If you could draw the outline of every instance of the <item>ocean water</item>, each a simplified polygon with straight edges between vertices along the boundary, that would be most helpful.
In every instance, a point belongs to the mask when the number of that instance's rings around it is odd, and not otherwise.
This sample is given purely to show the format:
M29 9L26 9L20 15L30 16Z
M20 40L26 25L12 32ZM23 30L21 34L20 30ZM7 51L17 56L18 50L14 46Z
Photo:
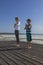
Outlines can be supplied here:
M2 34L1 36L0 34L0 39L11 38L15 38L15 35L13 34ZM43 35L34 35L36 34L32 35L32 39L43 39ZM26 39L26 35L19 35L20 39L22 39L20 38Z
M14 34L1 34L0 37L0 41L15 41L16 39ZM43 45L43 35L34 35L36 34L32 35L32 43L41 44ZM27 42L26 37L26 35L19 35L20 41L24 41Z
M32 39L43 39L43 35L32 35ZM21 38L26 38L26 35L20 35Z

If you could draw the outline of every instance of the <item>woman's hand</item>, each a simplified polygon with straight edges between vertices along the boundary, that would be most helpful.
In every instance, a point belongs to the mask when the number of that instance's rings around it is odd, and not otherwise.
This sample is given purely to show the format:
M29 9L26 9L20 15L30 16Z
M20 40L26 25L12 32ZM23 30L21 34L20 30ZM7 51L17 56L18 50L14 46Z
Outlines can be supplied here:
M26 25L24 29L27 29L28 27Z

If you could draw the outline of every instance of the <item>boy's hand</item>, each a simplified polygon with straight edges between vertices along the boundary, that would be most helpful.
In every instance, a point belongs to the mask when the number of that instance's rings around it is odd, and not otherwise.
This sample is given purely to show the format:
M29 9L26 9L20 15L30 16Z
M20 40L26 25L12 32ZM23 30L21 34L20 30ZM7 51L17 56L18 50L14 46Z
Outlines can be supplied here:
M16 27L16 24L15 25Z
M25 27L24 30L26 29Z

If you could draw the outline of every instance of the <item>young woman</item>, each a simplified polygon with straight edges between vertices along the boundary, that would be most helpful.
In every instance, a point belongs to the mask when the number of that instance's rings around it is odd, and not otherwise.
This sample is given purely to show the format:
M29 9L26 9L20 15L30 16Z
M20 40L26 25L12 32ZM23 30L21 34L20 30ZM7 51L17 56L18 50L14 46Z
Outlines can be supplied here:
M27 22L25 26L26 31L27 43L27 48L31 48L32 44L31 43L32 40L31 35L31 27L32 29L31 20L30 19L27 19L26 23Z

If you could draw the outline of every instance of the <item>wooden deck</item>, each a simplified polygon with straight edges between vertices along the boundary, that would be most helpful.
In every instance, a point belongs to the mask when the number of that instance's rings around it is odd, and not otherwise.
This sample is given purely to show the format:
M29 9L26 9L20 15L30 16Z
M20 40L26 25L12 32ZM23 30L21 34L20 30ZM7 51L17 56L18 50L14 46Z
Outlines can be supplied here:
M16 42L14 41L0 41L0 65L43 65L43 45L33 44L32 42L32 48L30 49L25 48L26 44L26 42L20 42L20 47L18 48L14 45L16 45Z

